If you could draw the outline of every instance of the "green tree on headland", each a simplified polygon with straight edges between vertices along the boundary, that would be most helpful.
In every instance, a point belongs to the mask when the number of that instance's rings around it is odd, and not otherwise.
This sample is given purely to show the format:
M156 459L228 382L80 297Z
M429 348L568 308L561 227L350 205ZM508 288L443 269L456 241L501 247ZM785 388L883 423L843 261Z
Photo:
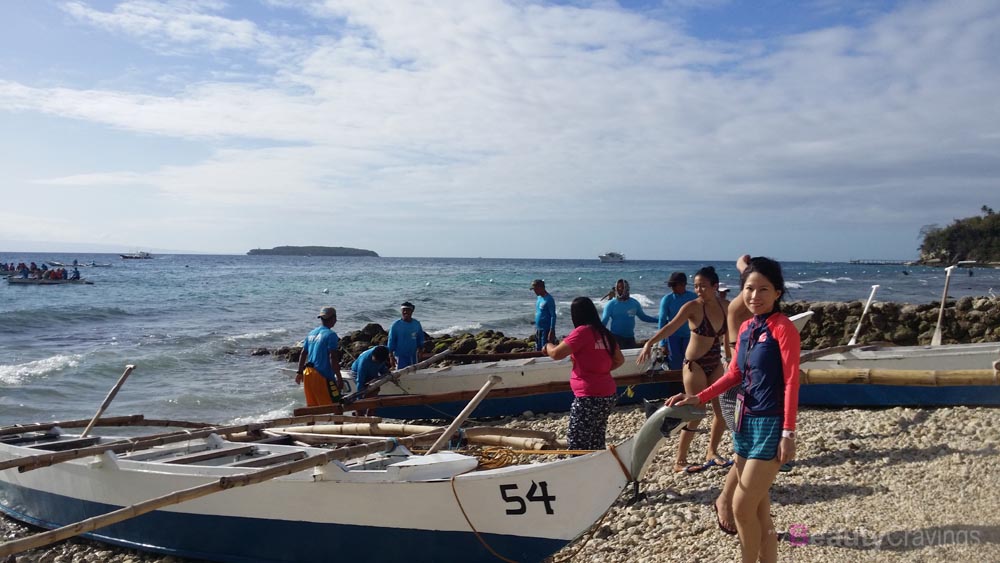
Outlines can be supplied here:
M982 263L1000 262L1000 217L990 206L984 205L980 208L982 215L955 220L953 224L943 228L933 225L924 226L920 231L923 240L920 246L921 262L951 264L961 260L973 260Z

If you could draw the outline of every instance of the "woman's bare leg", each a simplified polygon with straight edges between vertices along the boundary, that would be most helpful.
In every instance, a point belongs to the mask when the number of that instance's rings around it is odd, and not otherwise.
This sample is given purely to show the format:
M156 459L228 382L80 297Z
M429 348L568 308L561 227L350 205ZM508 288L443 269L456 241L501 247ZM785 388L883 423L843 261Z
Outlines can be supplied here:
M777 474L780 465L777 460L748 460L738 456L736 466L739 472L739 482L733 501L735 518L741 546L742 563L753 563L757 561L766 542L762 541L764 534L768 532L773 535L773 526L770 521L769 512L766 520L761 519L760 512L762 504L769 510L769 489ZM776 540L773 544L776 558Z
M719 400L716 398L711 401L713 413L713 420L711 426L710 438L706 455L706 461L714 459L726 459L717 452L719 445L726 430L725 421L723 417ZM720 364L706 379L706 387L710 385L720 378L724 373L723 367Z
M707 387L707 381L700 367L693 363L685 363L682 374L685 393L692 394L696 394ZM698 428L699 420L694 420L688 423L686 427L689 431L681 431L678 442L678 451L675 463L675 472L682 465L688 464L688 454L690 446L694 436L694 430Z

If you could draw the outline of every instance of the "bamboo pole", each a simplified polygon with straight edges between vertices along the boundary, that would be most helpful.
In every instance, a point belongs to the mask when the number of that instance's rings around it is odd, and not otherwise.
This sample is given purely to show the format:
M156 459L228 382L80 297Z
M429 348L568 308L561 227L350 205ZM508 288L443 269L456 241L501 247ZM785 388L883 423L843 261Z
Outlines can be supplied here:
M852 345L856 344L857 337L859 336L864 318L866 315L874 298L876 293L880 286L876 284L872 286L872 291L863 309L857 326L853 335L847 345Z
M800 384L863 384L905 386L975 386L1000 385L997 363L993 369L953 370L901 370L879 369L808 369L800 371Z
M246 432L252 432L277 426L285 426L289 424L324 422L378 422L382 420L375 417L354 417L338 415L322 415L324 416L288 417L263 422L240 425L202 428L193 432L189 431L172 432L116 441L77 449L27 456L0 462L0 471L16 467L20 472L24 472L49 466L58 463L111 451L117 453L128 451L137 451L167 444L203 438L213 434L224 436Z
M357 458L382 451L390 451L400 444L409 447L421 437L414 436L337 449L255 471L222 477L215 481L160 496L50 531L0 544L0 559L25 551L41 547L148 513L157 509L181 503L233 488L257 484L279 477L296 473L310 468L327 464L331 462Z
M951 275L953 271L957 266L952 265L945 268L946 274L945 283L940 306L939 313L934 333L932 337L931 346L939 346L942 342L942 331L941 327L946 304Z
M77 428L86 426L93 419L78 419L76 420L60 421L44 423L35 423L19 425L13 425L0 428L0 436L42 431L50 430L56 427L65 428ZM144 416L139 414L132 415L103 418L98 421L98 426L126 426L138 423L144 422Z
M118 392L134 369L135 365L126 365L126 369L112 388L108 393L100 407L84 430L80 436L85 437L88 435L101 415L105 411L116 396Z
M451 437L472 413L489 392L491 388L502 381L502 377L495 375L491 375L483 386L438 439L424 455L429 455L435 453L449 441Z

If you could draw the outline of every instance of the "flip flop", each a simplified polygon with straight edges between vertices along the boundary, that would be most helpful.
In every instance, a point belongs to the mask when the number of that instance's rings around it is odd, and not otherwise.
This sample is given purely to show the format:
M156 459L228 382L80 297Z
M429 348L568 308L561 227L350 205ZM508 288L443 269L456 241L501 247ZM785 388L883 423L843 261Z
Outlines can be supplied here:
M721 468L726 468L732 466L734 463L734 461L730 459L725 459L720 457L716 457L711 460L713 466Z
M703 464L699 465L695 464L690 466L685 469L685 473L697 473L718 465L714 460L709 460Z
M696 473L704 470L705 468L703 465L691 464L686 461L680 462L675 462L673 468L675 473Z
M738 534L737 530L730 529L725 527L719 515L717 506L713 500L712 505L713 511L715 512L718 528L724 533L728 535L735 536Z

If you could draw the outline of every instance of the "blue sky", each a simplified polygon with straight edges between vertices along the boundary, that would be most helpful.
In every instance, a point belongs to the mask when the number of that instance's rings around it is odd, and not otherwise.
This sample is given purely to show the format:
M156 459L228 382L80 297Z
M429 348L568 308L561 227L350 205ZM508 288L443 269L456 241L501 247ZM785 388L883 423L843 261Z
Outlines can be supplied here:
M994 1L753 1L697 0L606 2L196 0L40 1L0 3L0 251L132 250L232 253L286 244L362 247L384 255L587 258L614 248L635 259L728 259L745 252L793 260L913 257L921 226L973 215L985 204L998 208L1000 154L1000 5Z

